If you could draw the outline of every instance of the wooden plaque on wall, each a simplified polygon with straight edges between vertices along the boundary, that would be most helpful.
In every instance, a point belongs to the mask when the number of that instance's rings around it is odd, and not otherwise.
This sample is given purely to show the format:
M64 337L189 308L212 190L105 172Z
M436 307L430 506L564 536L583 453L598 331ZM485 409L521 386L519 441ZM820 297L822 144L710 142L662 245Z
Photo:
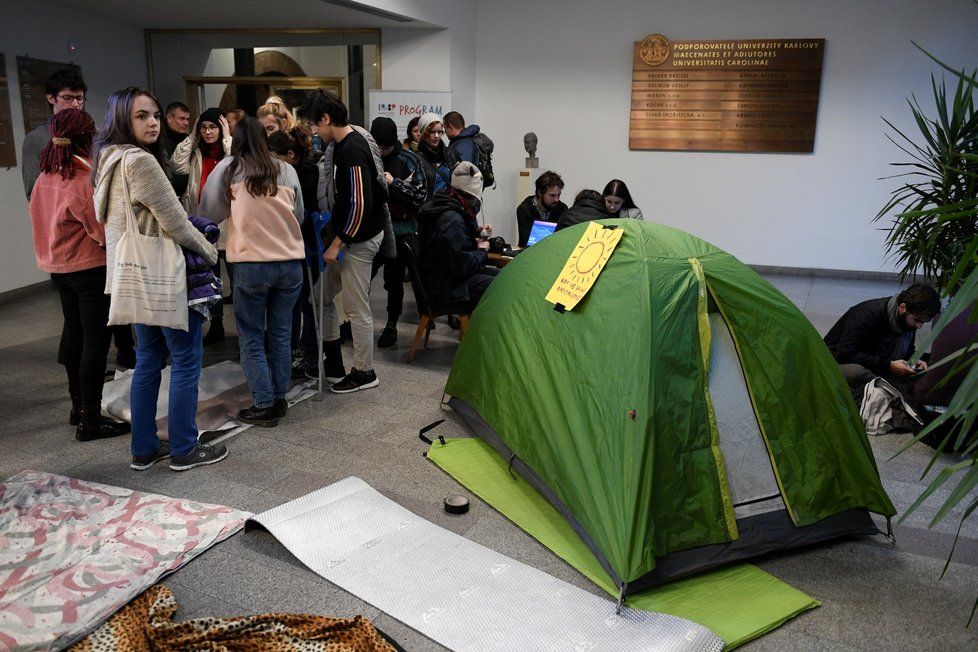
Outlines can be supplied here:
M16 150L15 151L12 121L12 110L9 97L9 91L4 53L0 53L0 167L13 167L17 165Z
M671 41L655 33L635 43L633 55L632 97L629 130L629 148L635 150L679 150L745 152L813 152L825 39L749 39L702 41Z
M16 56L25 131L27 133L50 120L52 109L46 98L44 84L47 77L61 68L70 68L81 76L81 70L78 65L23 56Z

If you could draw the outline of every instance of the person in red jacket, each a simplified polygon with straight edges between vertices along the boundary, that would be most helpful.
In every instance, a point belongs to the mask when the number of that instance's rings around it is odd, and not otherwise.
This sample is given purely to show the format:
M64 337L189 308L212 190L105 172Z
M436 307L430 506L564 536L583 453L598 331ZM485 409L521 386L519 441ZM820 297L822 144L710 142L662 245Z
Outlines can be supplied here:
M32 222L35 253L38 267L49 273L59 293L64 317L64 323L59 350L59 362L65 366L72 404L68 423L77 425L76 439L83 441L123 435L129 432L129 425L101 417L101 403L105 368L111 332L108 326L109 296L104 293L106 273L105 232L95 215L89 155L96 130L91 116L80 109L68 108L54 115L49 124L51 138L40 154L40 174L32 191L29 208Z

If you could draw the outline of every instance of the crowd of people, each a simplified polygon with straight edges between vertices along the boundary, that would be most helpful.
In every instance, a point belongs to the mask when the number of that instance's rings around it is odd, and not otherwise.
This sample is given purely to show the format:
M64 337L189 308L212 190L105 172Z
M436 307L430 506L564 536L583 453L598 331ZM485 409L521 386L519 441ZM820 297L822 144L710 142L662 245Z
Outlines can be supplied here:
M50 273L61 300L64 322L58 360L66 369L71 406L69 421L81 441L131 434L132 469L144 470L167 458L174 471L220 462L228 449L199 443L195 412L204 347L225 339L224 310L230 303L239 339L240 359L254 403L237 414L240 421L272 428L288 412L285 396L291 378L324 378L333 393L350 393L379 386L374 366L375 327L369 300L371 282L382 268L388 316L375 345L388 348L396 343L408 264L416 264L428 296L467 315L475 307L498 271L487 259L492 226L479 221L483 190L494 185L491 140L457 111L414 117L402 142L391 118L376 118L368 130L350 123L346 105L333 92L314 90L294 112L273 95L251 117L241 110L205 109L193 122L190 107L175 101L164 107L151 92L133 86L111 94L100 130L85 109L87 85L76 72L63 68L46 79L45 92L54 114L48 122L26 135L23 152L25 190L28 196L38 267ZM187 311L185 329L165 320L112 317L113 297L152 296L162 281L150 271L117 279L117 268L131 266L129 250L158 237L174 241L185 255ZM559 199L564 184L558 173L546 171L536 181L536 193L518 206L519 246L527 246L524 232L535 220L552 221L559 229L585 220L617 216L642 218L622 180L612 180L602 193L583 191L569 210ZM114 334L118 367L132 368L131 425L103 417L100 410L108 353ZM170 366L167 442L158 437L155 412L164 367ZM323 320L318 326L311 298L322 282ZM352 366L343 363L344 326L353 348Z
M196 422L197 396L204 346L224 339L224 304L231 303L239 340L240 359L254 403L237 414L240 421L273 428L287 413L286 392L292 377L323 378L334 393L351 393L379 386L374 366L374 321L369 299L371 281L383 267L387 318L375 345L393 347L403 309L405 273L415 263L429 299L469 314L497 275L488 253L492 227L479 221L483 191L492 185L491 140L456 112L420 115L409 123L403 142L392 119L379 117L366 129L350 123L347 107L334 92L313 90L294 114L279 98L271 97L253 117L240 110L205 109L192 124L190 108L177 101L164 108L152 92L132 86L112 94L100 130L84 110L87 88L82 77L68 69L55 72L45 83L53 118L27 135L22 156L38 267L52 275L65 319L57 360L66 368L71 406L69 421L81 441L131 434L131 468L142 471L167 458L174 471L220 462L227 454L226 446L200 444ZM874 375L906 380L927 367L909 368L914 331L937 314L941 305L934 289L915 285L899 295L853 308L825 338L855 393ZM114 285L118 269L134 263L115 264L119 242L125 239L172 239L186 256L186 328L175 328L151 317L109 324L114 299L153 295L160 280L149 272ZM613 179L601 190L579 190L570 208L560 200L565 182L550 169L535 179L535 192L515 207L519 248L527 246L535 222L544 222L559 230L586 221L613 217L643 219L624 181ZM131 426L100 415L107 356L114 334L120 367L132 368ZM158 436L155 410L165 365L170 364L168 442ZM353 352L352 366L345 365L341 345L347 320ZM322 284L322 322L317 325L312 299L316 285ZM223 288L221 262L225 265L230 288Z

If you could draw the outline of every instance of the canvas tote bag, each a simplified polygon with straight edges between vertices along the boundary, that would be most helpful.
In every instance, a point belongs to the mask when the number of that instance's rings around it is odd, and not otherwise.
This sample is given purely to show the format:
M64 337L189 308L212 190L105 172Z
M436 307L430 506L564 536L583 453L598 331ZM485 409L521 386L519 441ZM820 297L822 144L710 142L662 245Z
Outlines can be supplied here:
M139 232L130 196L129 182L125 173L127 151L119 165L122 173L127 229L116 245L108 325L139 324L152 325L187 331L189 318L185 258L182 248L161 230L159 237L143 235Z

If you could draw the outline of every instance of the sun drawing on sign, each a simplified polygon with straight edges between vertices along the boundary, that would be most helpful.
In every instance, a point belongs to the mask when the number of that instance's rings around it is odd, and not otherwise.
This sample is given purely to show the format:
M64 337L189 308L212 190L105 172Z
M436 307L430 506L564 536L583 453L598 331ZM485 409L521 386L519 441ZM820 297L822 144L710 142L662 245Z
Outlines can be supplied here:
M603 229L581 240L577 248L568 261L568 272L576 285L585 287L590 285L601 271L600 263L604 256L615 235L614 230L608 229Z

